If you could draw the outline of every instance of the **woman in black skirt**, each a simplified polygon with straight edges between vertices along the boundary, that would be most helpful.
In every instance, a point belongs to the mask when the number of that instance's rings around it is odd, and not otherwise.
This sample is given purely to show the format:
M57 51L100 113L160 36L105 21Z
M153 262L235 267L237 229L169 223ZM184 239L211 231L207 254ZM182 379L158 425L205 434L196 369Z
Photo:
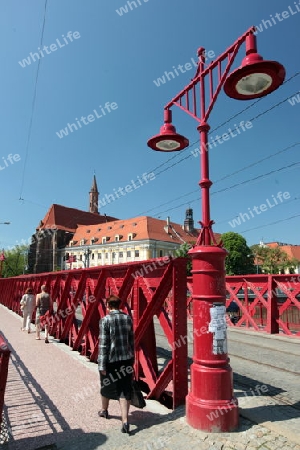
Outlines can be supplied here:
M99 413L100 417L108 418L108 408L110 399L119 400L122 422L121 432L125 433L129 433L128 417L132 390L132 380L134 357L134 342L133 325L131 317L120 310L121 300L116 296L110 296L107 300L107 308L109 313L104 318L100 320L99 348L98 359L98 365L100 376L100 389L102 404L102 409Z

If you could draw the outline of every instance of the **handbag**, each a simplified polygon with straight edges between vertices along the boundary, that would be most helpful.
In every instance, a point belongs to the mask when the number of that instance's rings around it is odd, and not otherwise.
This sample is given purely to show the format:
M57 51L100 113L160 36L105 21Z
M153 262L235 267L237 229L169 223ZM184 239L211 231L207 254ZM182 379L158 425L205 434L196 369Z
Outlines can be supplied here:
M146 402L145 401L142 393L137 380L133 378L132 383L132 388L131 403L134 407L142 409L143 408L146 406Z

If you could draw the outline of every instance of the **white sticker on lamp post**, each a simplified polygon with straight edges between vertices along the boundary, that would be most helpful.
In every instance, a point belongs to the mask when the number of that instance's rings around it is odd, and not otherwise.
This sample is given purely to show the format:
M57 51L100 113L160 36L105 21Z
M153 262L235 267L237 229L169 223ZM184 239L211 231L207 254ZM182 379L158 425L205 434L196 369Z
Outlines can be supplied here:
M226 314L226 310L225 306L221 303L215 303L210 309L210 314L211 322L210 320L208 331L213 333L213 354L227 354L227 333Z

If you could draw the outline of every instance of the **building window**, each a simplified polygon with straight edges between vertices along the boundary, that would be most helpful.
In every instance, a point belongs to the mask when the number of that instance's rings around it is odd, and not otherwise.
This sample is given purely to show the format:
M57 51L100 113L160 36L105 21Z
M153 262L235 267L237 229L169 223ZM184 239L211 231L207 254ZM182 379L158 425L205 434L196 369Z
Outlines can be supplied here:
M101 259L102 257L101 253L98 253L98 259Z
M94 258L95 254L93 252L92 254L91 257L92 255L92 260L94 260Z
M131 241L132 239L132 234L129 234L128 236L128 240Z
M135 250L135 257L139 257L139 250Z
M162 257L163 255L163 250L159 250L159 257Z
M119 235L116 235L115 237L115 241L118 242L119 240Z
M119 257L122 258L123 258L123 252L119 252Z
M116 253L114 252L112 252L112 258L115 258L116 257Z
M106 253L105 256L106 259L108 259L108 253Z
M131 251L127 251L127 257L131 257Z
M102 237L102 244L105 244L106 242L106 237Z
M79 260L82 261L82 255L79 255Z

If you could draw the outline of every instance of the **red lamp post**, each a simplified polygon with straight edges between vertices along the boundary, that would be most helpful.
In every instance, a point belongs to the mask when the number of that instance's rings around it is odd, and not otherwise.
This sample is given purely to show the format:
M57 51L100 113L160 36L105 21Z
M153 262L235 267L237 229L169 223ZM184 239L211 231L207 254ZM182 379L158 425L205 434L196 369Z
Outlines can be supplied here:
M191 367L191 388L186 400L186 421L195 428L208 432L227 432L235 430L238 426L239 413L237 400L234 396L232 374L227 351L227 341L225 307L226 296L225 279L225 259L227 252L215 239L212 229L213 222L210 217L210 203L209 190L212 184L209 177L208 140L209 125L207 121L222 87L229 97L242 100L253 99L267 95L276 89L283 83L285 76L285 68L276 61L266 61L257 53L255 27L252 27L221 55L206 67L203 47L198 49L199 62L196 75L190 83L164 107L164 124L160 130L160 134L153 137L148 141L148 146L157 151L178 151L187 147L190 141L177 133L172 123L171 107L175 105L198 121L198 130L200 134L201 174L200 186L202 197L202 216L200 233L195 246L189 252L192 258L193 292L193 305L194 319L193 323L194 343L193 363ZM241 46L245 41L246 47L246 55L240 67L229 75L231 67Z

